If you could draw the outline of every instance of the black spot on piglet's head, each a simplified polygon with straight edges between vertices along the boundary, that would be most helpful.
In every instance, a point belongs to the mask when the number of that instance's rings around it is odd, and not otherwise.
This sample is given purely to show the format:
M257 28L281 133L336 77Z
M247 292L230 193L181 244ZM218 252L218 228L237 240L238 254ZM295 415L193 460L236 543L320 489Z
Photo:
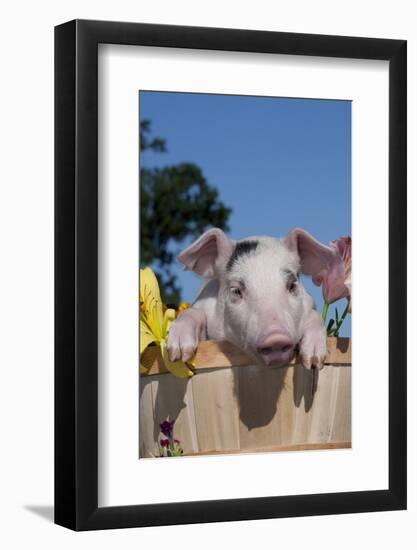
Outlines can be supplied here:
M230 271L233 265L238 259L244 255L250 254L253 251L257 249L259 242L255 240L251 241L241 241L237 243L234 250L227 263L226 268L227 271Z

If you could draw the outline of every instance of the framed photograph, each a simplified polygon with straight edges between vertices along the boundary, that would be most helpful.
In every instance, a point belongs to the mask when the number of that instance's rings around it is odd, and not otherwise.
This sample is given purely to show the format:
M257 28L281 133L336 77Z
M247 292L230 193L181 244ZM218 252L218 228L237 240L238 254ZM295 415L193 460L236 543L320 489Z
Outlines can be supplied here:
M55 362L55 522L75 530L100 529L406 509L406 41L396 40L76 20L55 28L55 209L56 299Z

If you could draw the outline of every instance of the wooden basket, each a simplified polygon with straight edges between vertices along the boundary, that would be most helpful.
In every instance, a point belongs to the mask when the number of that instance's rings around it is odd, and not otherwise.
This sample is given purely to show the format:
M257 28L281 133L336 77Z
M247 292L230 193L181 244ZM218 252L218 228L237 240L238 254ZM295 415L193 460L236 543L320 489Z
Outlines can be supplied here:
M308 371L295 359L287 367L271 368L253 365L253 361L229 343L209 341L200 343L196 356L195 375L187 380L178 379L166 371L158 347L148 348L143 355L142 361L151 366L148 374L140 377L140 457L149 457L157 453L160 435L159 423L168 418L175 420L174 438L179 439L186 455L340 448L349 448L351 444L351 341L347 338L328 338L328 354L325 367L320 371Z

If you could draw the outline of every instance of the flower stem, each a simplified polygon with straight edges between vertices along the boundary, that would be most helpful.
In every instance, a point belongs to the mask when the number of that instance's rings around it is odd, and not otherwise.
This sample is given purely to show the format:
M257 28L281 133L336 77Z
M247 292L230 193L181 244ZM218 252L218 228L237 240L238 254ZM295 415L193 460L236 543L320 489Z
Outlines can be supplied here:
M338 337L339 335L339 331L346 317L349 310L350 301L348 299L347 304L341 316L337 325L337 329L334 335Z
M323 323L325 323L328 311L329 305L327 302L324 302L323 310L322 313L322 317Z

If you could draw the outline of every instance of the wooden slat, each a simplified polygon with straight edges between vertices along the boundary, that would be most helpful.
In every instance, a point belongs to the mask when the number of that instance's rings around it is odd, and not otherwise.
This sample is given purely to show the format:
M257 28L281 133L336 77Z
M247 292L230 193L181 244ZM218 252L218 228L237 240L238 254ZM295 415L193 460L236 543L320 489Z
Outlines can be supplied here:
M335 441L337 442L319 443L309 443L289 445L278 445L266 446L261 448L240 450L242 449L225 449L220 451L215 449L212 449L208 451L193 453L191 453L187 456L201 456L225 454L240 454L260 452L264 453L267 452L281 452L304 451L321 450L344 449L350 449L352 446L350 441Z
M151 376L147 378L142 378L140 381L139 396L140 394L139 411L139 432L140 436L139 449L139 454L140 458L149 457L153 454L155 449L154 424L155 424L153 410L152 382L153 378Z
M239 369L239 397L238 402L240 410L240 450L264 447L271 444L282 445L328 442L332 440L350 440L350 368L336 366L328 367L319 372L316 391L313 392L313 373L298 365L281 369L268 369L258 366L252 366L245 369Z
M240 409L240 450L265 447L266 445L291 443L290 436L293 430L294 418L294 404L292 394L292 388L288 387L287 381L289 372L293 367L274 369L267 369L256 364L244 369L239 369L239 390L238 401Z
M296 365L293 370L291 380L291 385L293 394L294 414L295 418L290 444L301 444L309 441L309 435L311 428L313 403L316 401L317 393L316 385L319 386L323 381L322 372L330 370L328 367L318 373L304 369L301 365Z
M172 376L155 375L141 379L141 385L145 384L140 405L141 423L141 458L156 452L159 429L159 423L168 417L176 419L174 434L179 439L186 454L207 453L231 449L235 452L257 451L271 447L284 448L300 445L318 445L323 449L330 443L341 441L350 442L351 432L351 368L346 366L328 366L319 372L316 391L313 393L313 374L299 365L292 365L285 368L271 369L251 364L248 368L239 368L200 370L189 380L180 380ZM152 387L152 405L146 390L150 380ZM152 438L149 432L151 424L153 432Z
M195 405L195 418L199 453L213 449L219 450L227 448L236 448L240 447L239 436L239 407L235 387L237 380L235 374L238 369L212 369L201 371L192 378L193 397Z
M337 385L337 391L335 409L336 413L333 417L334 420L331 428L330 439L335 440L341 438L348 440L351 440L351 420L352 416L351 405L351 376L350 369L339 369L339 381Z
M240 367L253 365L253 358L249 357L229 342L202 341L199 345L195 358L195 370L231 367ZM351 342L350 338L338 337L329 337L327 341L328 352L325 363L335 365L351 365ZM164 365L158 346L150 346L144 352L141 359L143 364L150 367L148 373L142 376L158 374L165 374L169 372ZM291 361L290 365L300 364L300 359L296 357Z
M331 440L332 425L338 421L338 417L345 412L339 410L337 397L338 389L338 385L341 381L340 376L341 371L345 370L350 372L350 369L336 368L337 367L324 369L320 371L317 383L317 387L309 414L310 425L307 435L307 441L312 443L327 442Z
M166 419L175 420L174 431L174 437L180 440L182 447L186 453L199 451L198 450L194 412L194 404L191 379L179 379L173 376L168 377L152 376L152 383L153 408L154 422L153 426L154 444L157 449L158 440L160 436L159 428L159 424Z
M289 450L301 450L349 447L351 438L351 348L349 339L329 338L327 363L334 363L320 371L308 371L294 360L292 364L282 368L269 368L256 365L231 345L223 342L201 342L197 356L196 375L186 381L170 376L159 376L166 371L158 354L158 348L150 349L147 358L160 364L156 369L153 362L150 369L157 374L141 377L140 430L140 457L148 456L156 450L159 431L159 423L167 417L176 418L174 434L180 440L186 455ZM226 366L235 361L236 365Z

